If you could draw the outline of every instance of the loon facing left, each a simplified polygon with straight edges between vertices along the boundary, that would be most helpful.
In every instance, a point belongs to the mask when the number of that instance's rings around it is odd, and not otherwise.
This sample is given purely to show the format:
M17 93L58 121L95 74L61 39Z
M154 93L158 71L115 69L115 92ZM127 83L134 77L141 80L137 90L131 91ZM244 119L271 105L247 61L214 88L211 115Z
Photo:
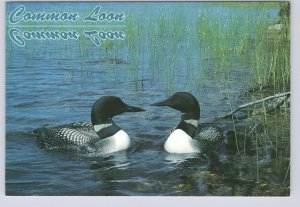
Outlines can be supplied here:
M113 96L103 96L96 101L93 106L91 112L91 123L85 122L77 122L55 127L47 127L34 130L34 133L37 138L37 141L40 146L50 149L72 150L90 152L111 153L128 149L130 145L130 139L127 133L114 123L111 117L127 112L141 112L146 110L141 108L125 104L120 98Z

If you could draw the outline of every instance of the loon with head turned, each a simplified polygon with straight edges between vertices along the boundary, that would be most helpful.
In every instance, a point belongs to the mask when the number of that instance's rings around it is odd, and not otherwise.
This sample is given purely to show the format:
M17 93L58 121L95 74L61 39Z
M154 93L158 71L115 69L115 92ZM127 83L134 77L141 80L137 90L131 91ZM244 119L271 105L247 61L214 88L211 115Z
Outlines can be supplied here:
M207 153L214 148L217 144L223 140L223 133L222 129L213 125L207 124L199 124L200 112L200 108L199 104L197 100L194 96L189 93L185 92L177 92L164 101L151 104L157 106L167 106L182 112L181 121L175 129L170 135L167 139L164 145L165 150L170 153Z
M39 145L50 149L62 149L84 151L90 152L109 153L125 150L130 147L130 139L127 133L114 123L111 117L127 112L140 112L146 110L125 104L120 98L113 96L103 96L96 101L93 106L91 112L91 123L85 122L78 122L55 127L49 127L36 129L34 132L37 136L37 141Z

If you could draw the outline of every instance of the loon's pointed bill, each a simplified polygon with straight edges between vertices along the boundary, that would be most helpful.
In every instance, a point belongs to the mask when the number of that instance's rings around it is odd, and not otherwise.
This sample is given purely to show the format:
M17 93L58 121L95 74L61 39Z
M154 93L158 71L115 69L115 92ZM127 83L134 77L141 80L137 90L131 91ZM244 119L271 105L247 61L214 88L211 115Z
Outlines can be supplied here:
M158 102L151 104L153 106L171 106L172 103L170 99L166 99L166 100Z
M124 112L142 112L146 110L143 109L138 107L127 105L128 106L124 109L127 110Z
M199 103L195 97L191 94L186 92L177 92L165 100L164 100L150 105L157 106L167 106L182 112L181 118L180 122L176 128L170 135L166 141L164 145L165 150L170 153L206 153L214 148L219 142L223 140L223 131L219 127L211 125L199 125L200 111L200 107Z
M146 110L141 108L125 104L119 97L113 96L104 96L95 101L92 107L91 114L91 123L83 122L78 122L55 127L51 127L41 128L33 131L37 136L37 141L40 145L50 149L62 149L92 152L106 153L110 153L127 149L130 145L130 139L127 133L114 123L112 119L114 116L119 115L125 112L141 112Z

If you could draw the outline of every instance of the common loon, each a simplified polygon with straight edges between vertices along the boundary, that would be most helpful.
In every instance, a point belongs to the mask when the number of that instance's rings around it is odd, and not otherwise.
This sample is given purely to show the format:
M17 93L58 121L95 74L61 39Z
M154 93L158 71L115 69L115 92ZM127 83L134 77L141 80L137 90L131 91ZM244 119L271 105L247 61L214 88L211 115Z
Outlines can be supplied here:
M127 133L113 122L112 117L127 112L140 112L145 110L137 107L126 105L120 98L113 96L103 96L96 101L93 106L91 112L91 123L85 122L79 122L53 127L40 128L33 131L37 138L38 145L51 149L63 149L83 151L89 152L110 153L127 149L130 145L130 139Z
M206 153L213 149L217 144L223 140L223 133L222 129L213 125L209 124L199 124L200 112L200 108L199 104L197 100L194 96L189 93L185 92L177 92L165 100L151 105L158 106L167 106L182 112L181 121L175 129L170 135L167 139L164 145L165 150L170 153Z

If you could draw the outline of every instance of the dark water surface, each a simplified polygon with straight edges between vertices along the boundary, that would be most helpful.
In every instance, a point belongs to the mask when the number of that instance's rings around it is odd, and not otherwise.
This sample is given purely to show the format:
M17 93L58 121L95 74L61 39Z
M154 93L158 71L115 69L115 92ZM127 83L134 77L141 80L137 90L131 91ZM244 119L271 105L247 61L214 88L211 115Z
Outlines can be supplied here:
M226 17L230 18L231 13L237 12L254 17L261 15L269 16L270 22L275 21L278 10L272 8L266 13L259 10L225 7L213 4L171 3L101 3L103 10L122 11L128 16L125 20L127 39L113 41L114 45L95 46L89 39L82 37L78 40L65 41L61 40L27 40L25 47L16 46L7 36L6 72L6 195L203 195L263 195L264 189L255 190L258 185L265 185L257 180L257 156L237 155L229 158L223 143L211 156L193 155L170 155L163 150L163 144L170 131L179 122L180 114L176 111L166 108L150 107L151 103L164 99L176 91L189 91L195 95L201 104L201 122L210 122L214 116L227 113L231 109L228 98L234 108L244 101L237 96L251 86L250 61L240 61L239 56L232 59L232 66L226 73L226 83L214 75L212 62L217 60L209 60L205 66L199 63L207 58L202 50L192 47L195 37L191 31L185 40L178 40L176 52L172 53L172 37L157 36L158 40L152 40L151 36L154 32L146 29L151 27L152 19L161 30L171 25L162 26L163 22L158 22L161 16L168 20L179 14L188 19L186 28L192 28L195 23L192 17L204 11L212 19L226 25ZM44 126L54 126L79 121L89 121L91 107L95 100L104 95L113 95L121 97L128 104L144 107L147 111L142 113L128 113L115 117L114 121L130 135L132 142L129 152L121 152L103 157L87 157L77 153L45 150L38 147L32 134L34 129ZM97 3L23 3L28 11L77 11L81 14L91 12ZM280 185L287 169L277 172L271 171L275 178L269 178L268 187L275 188ZM216 123L226 131L232 128L231 121ZM279 164L275 161L262 159L270 169ZM19 5L19 3L7 3L7 14ZM130 35L130 30L140 26L139 34ZM216 14L222 11L222 18Z

